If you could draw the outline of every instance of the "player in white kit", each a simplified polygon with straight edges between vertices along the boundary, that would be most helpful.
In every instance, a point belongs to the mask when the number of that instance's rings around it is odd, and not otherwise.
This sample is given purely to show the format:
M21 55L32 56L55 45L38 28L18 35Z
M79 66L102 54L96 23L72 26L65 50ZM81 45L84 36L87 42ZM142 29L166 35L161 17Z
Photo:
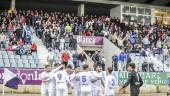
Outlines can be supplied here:
M91 72L90 74L88 67L90 67L86 64L84 65L83 66L83 72L81 72L79 73L80 83L80 96L92 96L92 91L91 93L92 89L92 77Z
M112 71L113 71L112 67L108 67L106 70L107 74L108 74L105 79L105 96L115 96L114 87L115 89L116 80L114 76L112 75Z
M54 69L51 71L50 76L49 86L48 90L49 96L56 96L56 82L54 76L55 78L55 73L62 67L58 65L60 64L54 64Z
M64 70L64 65L62 65L62 69L61 67L59 71L55 73L56 87L56 96L68 96L68 84L67 86L69 79L69 78L65 69Z
M92 96L101 96L103 94L102 91L102 86L104 86L104 79L103 74L105 73L102 73L102 67L98 64L96 64L96 69L95 67L96 71L93 71L92 74L93 79L92 88Z
M41 87L41 96L48 96L49 95L48 91L50 76L50 65L45 65L44 72L41 73L40 78L42 82Z
M76 66L75 68L75 72L72 74L71 79L71 84L72 92L72 96L80 96L80 81L79 76L80 70L80 66Z

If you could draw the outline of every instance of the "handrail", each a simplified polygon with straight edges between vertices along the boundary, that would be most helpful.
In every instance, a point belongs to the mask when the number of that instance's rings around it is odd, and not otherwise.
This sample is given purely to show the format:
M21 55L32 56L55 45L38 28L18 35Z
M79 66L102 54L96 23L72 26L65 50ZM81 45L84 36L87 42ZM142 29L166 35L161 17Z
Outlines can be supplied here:
M86 55L87 61L86 59L86 64L88 64L90 68L90 70L93 70L93 67L94 63L92 59L87 55L81 47L77 44L77 52L82 52Z

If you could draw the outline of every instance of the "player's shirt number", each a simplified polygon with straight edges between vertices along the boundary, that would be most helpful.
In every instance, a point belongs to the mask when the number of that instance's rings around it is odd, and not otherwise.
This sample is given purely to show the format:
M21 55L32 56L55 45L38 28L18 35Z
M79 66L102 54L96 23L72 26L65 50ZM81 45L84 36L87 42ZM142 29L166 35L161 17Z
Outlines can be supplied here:
M60 81L62 77L62 74L58 74L57 76Z

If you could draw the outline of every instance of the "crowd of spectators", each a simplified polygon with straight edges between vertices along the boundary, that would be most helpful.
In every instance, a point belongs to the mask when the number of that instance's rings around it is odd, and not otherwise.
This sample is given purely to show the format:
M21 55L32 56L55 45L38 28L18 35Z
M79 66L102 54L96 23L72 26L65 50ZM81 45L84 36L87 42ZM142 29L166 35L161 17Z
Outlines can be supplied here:
M32 42L31 38L32 34L32 29L29 23L30 21L31 23L31 18L29 17L31 13L31 11L19 11L13 10L15 11L8 10L10 11L4 10L5 11L1 13L0 20L0 48L1 50L12 51L17 54L22 55L26 54L30 54L37 51L37 46L36 44Z
M170 54L170 26L166 25L162 25L156 24L152 25L148 25L133 23L124 23L124 27L123 28L125 30L120 31L121 29L121 27L119 25L115 25L116 29L120 29L120 30L116 30L109 38L113 43L119 47L119 48L124 50L125 54L129 56L129 54L134 53L139 53L139 55L145 57L145 62L143 62L143 64L148 63L152 63L146 60L148 58L153 55L153 56L158 57L158 59L162 61L163 63L169 58ZM119 53L118 56L114 56L114 58L118 57L119 58L123 57ZM113 59L113 60L115 63L117 59ZM118 61L122 61L120 58ZM128 62L127 61L128 59L124 61ZM118 35L119 34L121 35ZM160 58L161 57L163 58Z
M74 35L93 36L104 36L106 37L117 46L125 52L122 54L125 54L128 56L129 53L140 53L140 55L146 57L152 54L155 56L163 55L163 61L169 57L170 53L170 26L166 25L158 24L149 25L141 24L133 22L122 22L117 18L111 18L107 16L91 16L93 15L78 16L74 14L69 13L53 12L47 12L34 10L34 11L29 10L25 11L23 10L15 11L9 11L5 10L5 11L1 13L0 22L0 48L5 49L9 51L14 51L18 54L29 54L32 52L36 52L37 48L36 44L31 41L31 35L33 34L32 30L35 29L36 36L40 38L43 42L47 48L52 48L57 50L62 51L66 49L71 50L76 50L77 44L76 38L74 38ZM92 57L92 59L95 63L98 56L94 54ZM122 60L127 62L128 59Z

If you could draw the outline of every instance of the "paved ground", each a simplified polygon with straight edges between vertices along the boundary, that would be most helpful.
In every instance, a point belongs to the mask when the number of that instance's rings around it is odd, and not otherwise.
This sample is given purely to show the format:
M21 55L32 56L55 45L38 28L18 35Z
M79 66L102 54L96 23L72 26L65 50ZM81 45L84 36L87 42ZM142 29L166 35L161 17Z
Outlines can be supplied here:
M39 94L11 94L7 93L9 94L5 94L5 96L42 96ZM139 96L166 96L166 94L164 93L151 93L149 94L143 94ZM131 95L125 94L116 94L116 96L129 96ZM0 95L1 96L2 96L1 92ZM70 94L69 96L71 96Z

